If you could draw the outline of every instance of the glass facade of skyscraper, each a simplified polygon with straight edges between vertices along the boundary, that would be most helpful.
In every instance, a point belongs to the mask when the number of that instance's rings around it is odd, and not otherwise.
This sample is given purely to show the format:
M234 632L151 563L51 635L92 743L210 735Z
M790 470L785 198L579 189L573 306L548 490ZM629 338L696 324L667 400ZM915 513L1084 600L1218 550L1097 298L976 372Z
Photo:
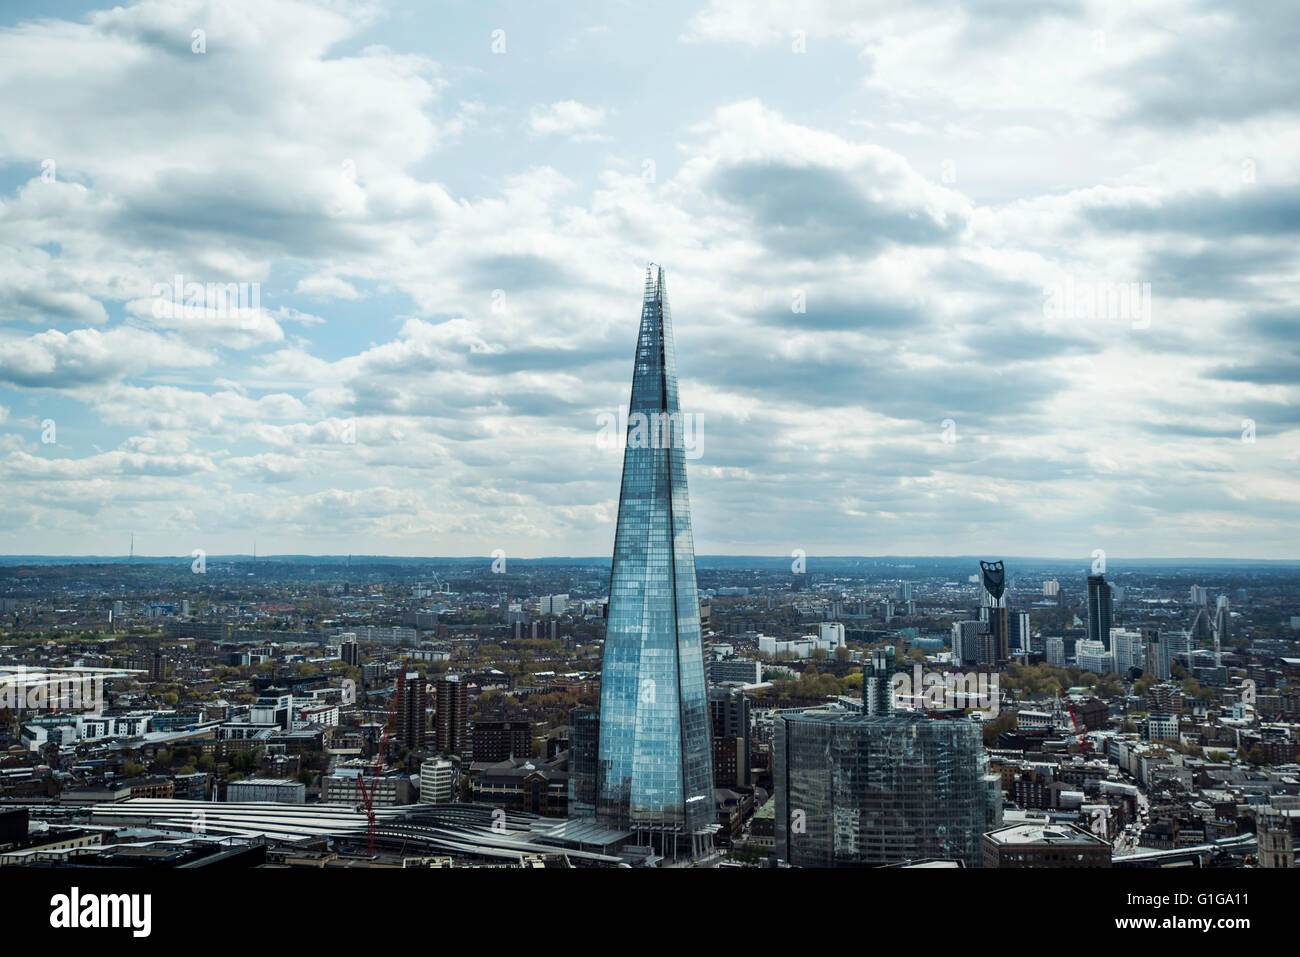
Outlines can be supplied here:
M715 821L708 708L683 439L670 314L662 269L652 268L647 273L625 442L622 482L613 559L602 678L598 772L598 815L612 826L625 827L695 846Z
M1102 575L1090 575L1087 579L1087 635L1089 640L1101 642L1107 650L1111 647L1110 631L1114 624L1112 592L1109 585Z
M569 748L569 795L568 812L570 817L589 817L594 815L596 803L595 793L599 742L599 712L591 708L579 707L570 711Z
M798 867L870 866L927 858L957 859L972 867L981 866L981 835L1001 824L1002 794L998 777L989 773L979 726L964 718L937 719L906 712L876 716L824 711L778 716L774 722L776 851L779 857Z

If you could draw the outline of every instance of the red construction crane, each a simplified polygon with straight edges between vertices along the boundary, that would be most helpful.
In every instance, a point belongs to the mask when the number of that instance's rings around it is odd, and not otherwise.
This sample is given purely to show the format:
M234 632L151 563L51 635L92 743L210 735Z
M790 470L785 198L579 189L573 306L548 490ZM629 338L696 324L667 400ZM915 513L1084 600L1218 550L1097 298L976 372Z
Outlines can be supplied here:
M1080 747L1080 755L1086 757L1092 745L1091 741L1087 736L1087 725L1081 725L1072 702L1068 696L1065 699L1065 705L1073 726L1075 741Z
M365 812L367 819L367 852L372 858L375 852L375 832L376 818L373 805L379 777L385 763L392 727L404 691L405 666L398 676L392 703L379 748L373 756L374 764L368 787L363 766L358 776L358 786L359 800L357 810Z
M1087 736L1087 726L1081 724L1075 710L1067 695L1066 702L1066 708L1070 716L1074 731L1075 740L1079 747L1079 755L1086 759L1092 747L1092 741ZM1094 808L1092 817L1088 823L1090 831L1100 839L1109 843L1114 843L1109 836L1107 828L1108 815L1099 808Z

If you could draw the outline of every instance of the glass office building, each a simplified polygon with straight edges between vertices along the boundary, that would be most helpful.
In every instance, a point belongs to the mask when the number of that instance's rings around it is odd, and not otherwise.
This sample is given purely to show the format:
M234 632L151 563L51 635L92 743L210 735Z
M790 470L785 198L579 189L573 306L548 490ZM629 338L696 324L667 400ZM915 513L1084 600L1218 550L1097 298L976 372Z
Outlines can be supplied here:
M1089 640L1101 642L1106 649L1111 648L1110 630L1114 626L1113 599L1110 587L1103 575L1090 575L1087 579L1087 636Z
M600 706L597 815L610 826L629 829L667 853L702 853L716 828L708 709L681 416L679 409L672 328L662 269L652 266L647 272L625 441L623 472L611 577Z
M957 859L972 867L982 866L981 836L1001 824L1002 798L999 776L989 773L980 727L966 718L939 719L908 712L874 716L853 713L823 711L778 715L774 722L776 855L797 867L871 866L930 858Z
M595 708L576 707L569 714L569 789L568 816L578 818L594 816L596 803L595 795L599 740L599 713Z

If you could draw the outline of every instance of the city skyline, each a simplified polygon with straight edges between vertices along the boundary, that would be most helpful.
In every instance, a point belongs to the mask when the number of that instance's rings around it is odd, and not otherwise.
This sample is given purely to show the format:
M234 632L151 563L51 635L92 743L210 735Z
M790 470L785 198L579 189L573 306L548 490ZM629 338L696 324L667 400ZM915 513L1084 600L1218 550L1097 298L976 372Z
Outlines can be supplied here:
M656 10L580 5L553 11L458 4L147 1L102 10L86 3L8 3L0 14L0 86L9 118L0 134L0 476L0 554L118 555L134 531L137 554L328 554L561 556L607 554L615 532L619 456L601 440L604 420L628 405L622 334L626 290L652 258L674 274L684 411L699 425L691 472L701 555L1003 555L1300 559L1300 482L1295 475L1300 378L1293 313L1300 206L1294 19L1283 9L1171 0L1157 17L1088 0L1052 6L883 6L852 0L749 9L731 0L681 0Z
M205 552L206 560L258 563L283 562L363 562L372 560L400 564L427 562L461 563L480 560L487 566L497 558L493 555L468 554L464 555L438 554L412 555L352 553L272 553L256 555L238 552L209 554ZM863 554L847 552L791 555L752 553L747 554L697 553L697 561L764 561L808 560L844 561L851 560L887 563L922 561L949 562L965 561L977 568L983 554ZM85 563L113 564L191 562L192 555L139 554L135 555L45 554L17 552L0 555L0 565L22 564L29 560L34 564ZM1207 566L1283 566L1300 564L1300 559L1229 558L1220 556L1168 555L1143 557L1127 556L1109 556L1107 561L1119 567L1146 567L1180 563ZM1063 567L1077 562L1077 573L1086 578L1095 556L1033 555L1005 555L1004 560L1014 562L1041 562ZM603 564L609 560L607 555L507 555L505 559L523 562L567 562Z

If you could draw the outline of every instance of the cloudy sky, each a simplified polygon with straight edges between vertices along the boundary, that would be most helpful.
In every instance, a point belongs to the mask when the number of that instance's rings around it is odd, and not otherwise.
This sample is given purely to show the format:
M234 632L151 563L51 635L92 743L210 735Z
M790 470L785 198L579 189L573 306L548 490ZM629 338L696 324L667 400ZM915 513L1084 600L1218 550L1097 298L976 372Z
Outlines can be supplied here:
M1296 241L1300 228L1300 73L1294 68L1300 21L1286 2L961 0L684 0L680 2L138 2L103 10L54 0L8 0L0 17L0 553L120 554L134 531L137 553L378 553L412 555L599 555L611 551L621 451L601 446L599 419L627 403L645 263L664 264L674 316L683 409L702 421L701 453L688 466L699 553L919 554L1300 557L1300 349ZM175 276L184 284L248 283L244 306L208 295L188 308L171 303Z

